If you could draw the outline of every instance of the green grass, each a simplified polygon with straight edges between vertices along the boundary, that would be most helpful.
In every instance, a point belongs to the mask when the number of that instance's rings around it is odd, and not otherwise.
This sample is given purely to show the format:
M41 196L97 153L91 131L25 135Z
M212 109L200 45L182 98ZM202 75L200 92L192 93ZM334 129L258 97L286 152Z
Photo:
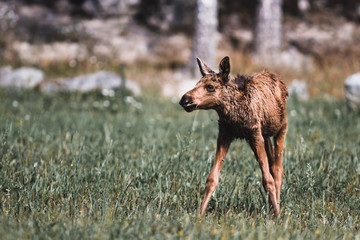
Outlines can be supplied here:
M16 92L1 90L0 96L0 235L2 239L183 239L360 239L360 116L348 113L344 101L314 99L306 103L290 100L288 106L288 117L289 127L284 155L284 182L282 190L280 218L274 220L269 212L265 194L261 185L261 172L251 150L244 141L237 141L232 144L221 173L219 185L209 204L206 216L202 218L195 218L201 202L206 179L214 158L217 133L217 115L211 111L201 111L189 114L182 110L177 103L151 95L133 99L120 94L113 98L106 98L98 94L58 94L54 96L47 96L37 92Z

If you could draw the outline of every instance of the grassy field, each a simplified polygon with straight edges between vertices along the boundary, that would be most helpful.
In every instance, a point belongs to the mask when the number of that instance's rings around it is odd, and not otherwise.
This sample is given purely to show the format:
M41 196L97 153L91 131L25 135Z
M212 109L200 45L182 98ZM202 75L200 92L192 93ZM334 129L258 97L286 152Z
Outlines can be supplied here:
M219 185L209 204L206 216L202 218L195 218L201 202L206 179L214 158L217 133L217 115L209 110L188 114L176 102L151 95L135 98L119 93L111 99L100 95L60 94L49 97L38 92L15 92L1 90L0 97L0 239L217 239L360 239L360 116L348 113L344 101L313 99L308 102L299 102L291 98L288 104L288 117L289 127L284 155L284 182L282 190L280 218L274 220L269 212L265 194L261 185L261 173L253 154L245 142L237 141L232 144L221 173Z

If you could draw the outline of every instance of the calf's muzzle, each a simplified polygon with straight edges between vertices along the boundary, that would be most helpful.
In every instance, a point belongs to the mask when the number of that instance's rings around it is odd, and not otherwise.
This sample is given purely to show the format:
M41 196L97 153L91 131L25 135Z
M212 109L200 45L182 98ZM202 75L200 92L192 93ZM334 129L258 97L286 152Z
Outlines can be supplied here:
M196 108L196 104L194 104L191 96L186 94L184 94L179 103L187 112L191 112L192 111Z

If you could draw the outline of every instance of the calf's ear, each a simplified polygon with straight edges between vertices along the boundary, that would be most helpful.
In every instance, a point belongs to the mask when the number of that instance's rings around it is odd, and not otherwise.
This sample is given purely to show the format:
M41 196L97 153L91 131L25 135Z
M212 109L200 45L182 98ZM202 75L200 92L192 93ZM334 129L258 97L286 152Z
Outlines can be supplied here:
M228 56L227 56L225 57L224 57L221 61L219 65L219 74L224 82L225 83L229 80L230 68L230 60Z
M207 74L213 73L215 72L211 69L204 63L202 61L200 58L197 58L197 62L199 66L200 71L203 77L204 76Z

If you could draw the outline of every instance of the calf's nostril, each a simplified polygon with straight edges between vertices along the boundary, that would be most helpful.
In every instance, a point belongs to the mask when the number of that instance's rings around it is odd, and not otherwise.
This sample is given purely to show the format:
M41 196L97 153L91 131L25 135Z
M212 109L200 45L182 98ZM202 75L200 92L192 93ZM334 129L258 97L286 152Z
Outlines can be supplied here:
M191 98L189 98L185 96L183 96L179 103L180 105L185 106L191 103Z

